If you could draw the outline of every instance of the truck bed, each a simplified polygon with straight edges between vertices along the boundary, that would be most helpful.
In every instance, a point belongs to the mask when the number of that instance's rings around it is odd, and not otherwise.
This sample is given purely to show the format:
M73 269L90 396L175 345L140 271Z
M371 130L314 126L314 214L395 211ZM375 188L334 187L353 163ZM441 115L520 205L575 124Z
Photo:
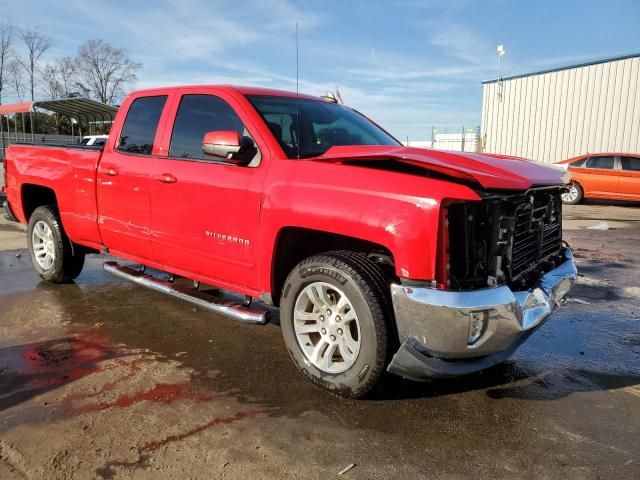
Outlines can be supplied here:
M39 145L13 144L8 147L4 166L7 171L8 183L4 189L10 203L14 208L14 213L20 222L26 223L29 204L23 204L23 191L37 185L39 189L48 188L56 192L56 199L63 223L68 235L78 241L93 243L101 243L97 225L96 190L96 171L101 155L102 147L75 145Z

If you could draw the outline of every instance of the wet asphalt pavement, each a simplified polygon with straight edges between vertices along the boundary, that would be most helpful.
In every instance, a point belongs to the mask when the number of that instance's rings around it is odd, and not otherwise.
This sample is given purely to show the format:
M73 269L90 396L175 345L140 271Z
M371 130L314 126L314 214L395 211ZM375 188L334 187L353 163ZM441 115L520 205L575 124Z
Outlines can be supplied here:
M640 233L640 207L587 206L565 209L565 238L573 245L582 276L568 303L530 338L508 362L483 373L454 380L420 384L389 377L369 400L347 400L334 397L308 383L289 360L277 325L247 326L194 309L189 305L109 276L101 268L106 257L92 256L75 284L51 285L38 281L23 250L0 251L0 478L332 478L347 465L356 464L343 478L556 478L561 479L640 478ZM608 230L587 229L608 220Z

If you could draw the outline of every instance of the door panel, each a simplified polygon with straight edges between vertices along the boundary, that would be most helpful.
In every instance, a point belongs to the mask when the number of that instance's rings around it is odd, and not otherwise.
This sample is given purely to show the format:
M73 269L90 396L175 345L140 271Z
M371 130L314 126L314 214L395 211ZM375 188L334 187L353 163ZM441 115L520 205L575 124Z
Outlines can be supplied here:
M622 156L620 158L621 169L618 189L620 196L633 200L640 200L640 157Z
M98 223L103 244L111 250L118 251L143 258L152 259L150 239L151 212L150 207L150 196L155 159L152 155L158 125L167 97L163 96L136 98L130 105L122 131L117 142L109 142L103 154L97 171Z
M181 99L175 102L176 116L168 143L169 157L158 158L155 163L151 196L152 228L151 242L156 261L171 266L180 267L191 272L223 283L255 288L257 281L255 261L261 201L261 190L265 169L259 162L260 154L257 148L251 157L257 161L244 166L230 164L219 158L202 154L202 139L207 131L222 130L236 130L249 142L251 137L242 120L228 102L214 95L185 91ZM165 181L169 175L172 182Z
M103 244L110 249L125 252L145 258L151 258L149 231L150 221L150 206L151 175L153 171L153 157L129 156L115 152L105 156L98 170L98 221Z
M253 288L255 281L255 260L258 220L260 209L260 189L262 182L262 171L258 169L214 163L188 161L165 158L157 160L154 177L158 178L152 188L152 241L154 256L157 262L178 267L210 278ZM159 180L170 171L176 182L166 183Z
M599 156L589 158L582 167L576 168L571 168L574 178L583 186L586 197L602 197L615 196L618 191L619 172L614 169L615 163L615 156Z

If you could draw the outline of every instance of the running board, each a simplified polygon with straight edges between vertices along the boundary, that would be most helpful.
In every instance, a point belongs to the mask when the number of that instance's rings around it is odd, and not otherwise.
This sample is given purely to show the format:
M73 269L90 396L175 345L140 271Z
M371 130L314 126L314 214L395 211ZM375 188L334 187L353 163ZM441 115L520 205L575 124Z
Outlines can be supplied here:
M241 322L255 324L267 324L267 311L256 308L250 308L234 301L201 292L165 281L143 272L127 266L121 265L116 262L110 261L103 263L104 270L119 277L149 288L175 297L205 309Z

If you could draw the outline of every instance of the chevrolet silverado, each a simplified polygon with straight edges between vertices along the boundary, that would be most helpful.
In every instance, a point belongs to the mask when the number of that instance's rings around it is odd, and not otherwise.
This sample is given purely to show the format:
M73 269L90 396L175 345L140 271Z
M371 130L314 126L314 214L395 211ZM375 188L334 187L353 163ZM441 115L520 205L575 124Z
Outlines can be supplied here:
M518 158L472 153L448 152L405 147L381 127L357 111L330 99L272 90L229 86L193 86L138 91L125 98L104 146L10 145L6 157L6 207L9 217L28 225L28 247L34 268L43 279L54 283L69 282L81 273L86 254L104 252L141 267L106 261L107 271L241 320L265 323L267 309L279 308L283 340L296 366L313 382L341 396L360 397L371 391L385 371L418 381L474 373L504 360L558 308L578 277L570 248L562 239L562 196L570 179L561 169ZM199 282L239 296L239 301L204 296ZM194 282L190 287L179 286L174 278ZM166 280L148 273L145 268L161 271Z

